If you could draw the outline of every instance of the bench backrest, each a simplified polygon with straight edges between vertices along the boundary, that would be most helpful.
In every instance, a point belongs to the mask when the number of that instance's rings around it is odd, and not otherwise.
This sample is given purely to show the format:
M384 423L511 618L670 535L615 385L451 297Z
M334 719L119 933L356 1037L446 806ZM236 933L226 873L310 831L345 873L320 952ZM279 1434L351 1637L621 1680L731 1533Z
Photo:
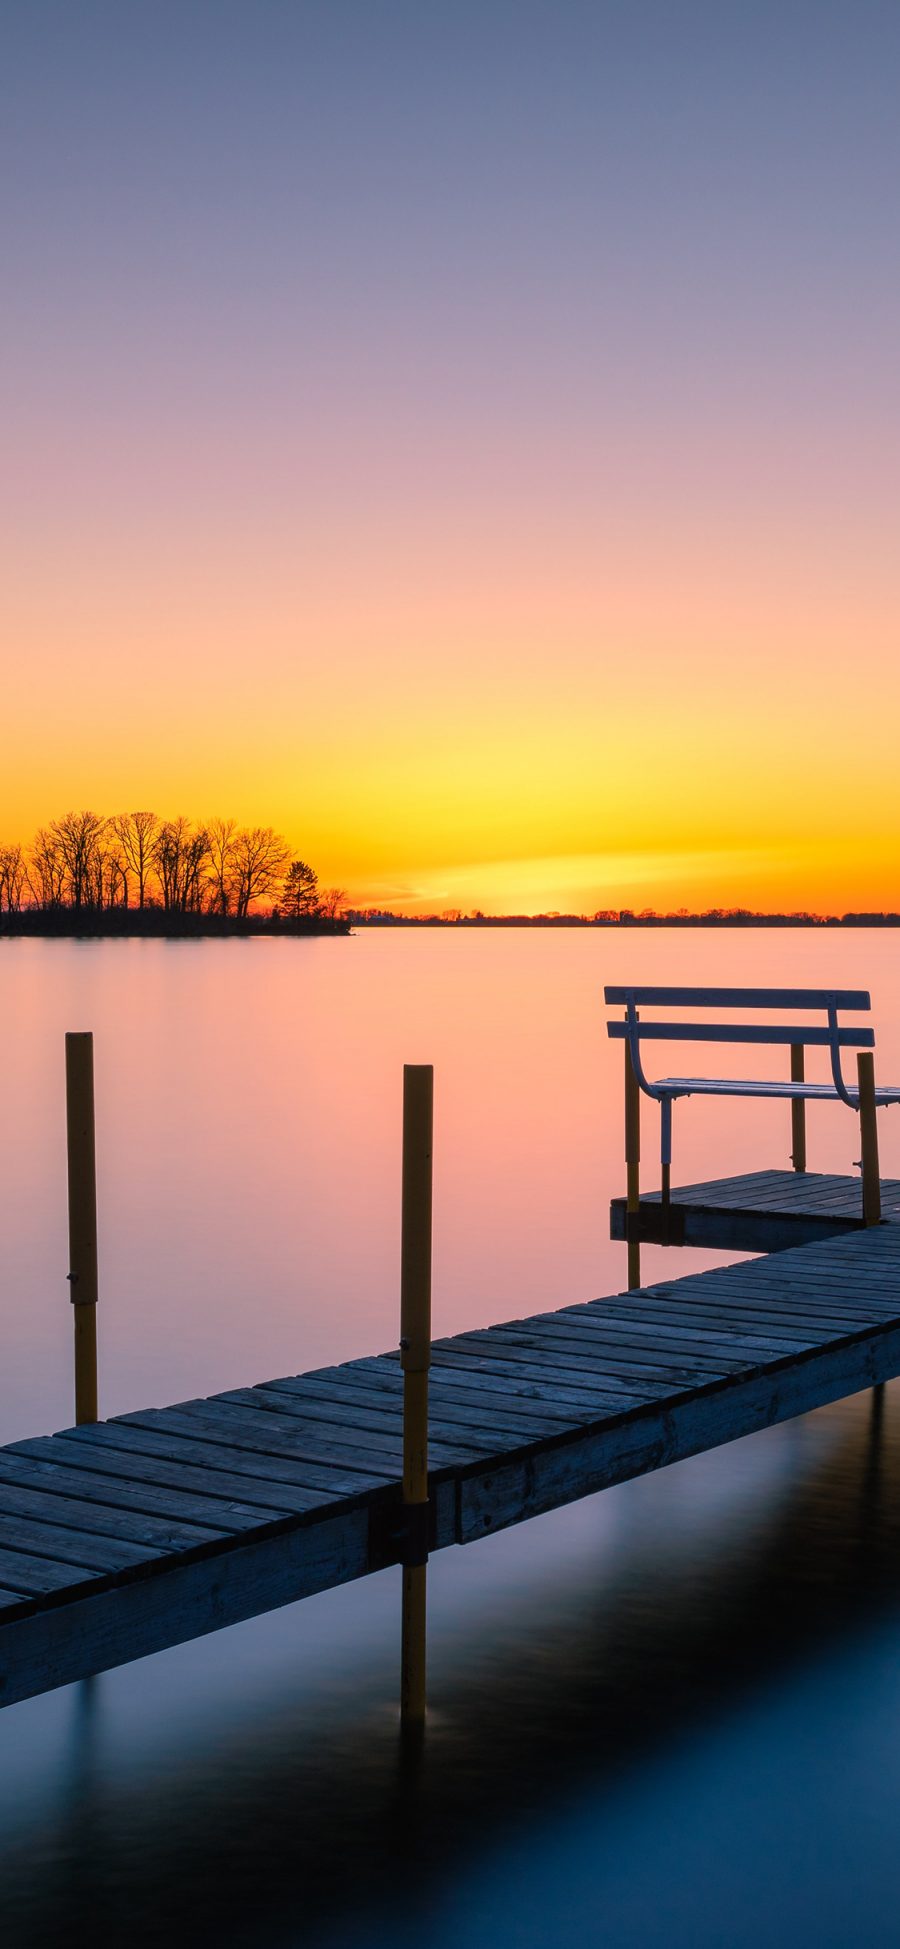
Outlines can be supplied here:
M839 1095L855 1108L841 1074L840 1053L841 1048L872 1049L876 1040L871 1026L848 1028L838 1025L839 1010L860 1011L871 1009L869 992L854 990L606 986L604 993L607 1004L625 1004L625 1018L606 1023L609 1037L629 1041L636 1073L644 1088L654 1093L643 1074L639 1046L642 1040L693 1041L827 1047L831 1050L833 1080ZM824 1026L801 1024L717 1023L697 1021L645 1021L637 1011L643 1006L682 1007L719 1009L824 1010L827 1019Z

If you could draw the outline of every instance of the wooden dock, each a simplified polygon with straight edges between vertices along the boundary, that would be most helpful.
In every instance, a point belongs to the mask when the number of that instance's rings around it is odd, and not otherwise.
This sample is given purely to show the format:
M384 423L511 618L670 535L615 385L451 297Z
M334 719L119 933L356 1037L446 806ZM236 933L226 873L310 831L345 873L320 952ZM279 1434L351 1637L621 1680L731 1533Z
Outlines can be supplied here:
M388 1354L20 1442L0 1450L0 1702L9 1703L192 1638L401 1560L401 1374L399 1354ZM834 1236L758 1259L439 1341L433 1347L430 1408L430 1547L467 1542L604 1488L900 1375L900 1225L854 1230L855 1218L829 1206L827 1187L856 1181L805 1178L823 1188L823 1208L804 1222L833 1224ZM684 1210L742 1217L766 1204L726 1206L723 1186L690 1187ZM775 1180L795 1174L763 1173L736 1185L770 1183L778 1218ZM885 1207L900 1203L900 1185L885 1186ZM691 1197L718 1191L706 1206Z
M787 1170L766 1170L678 1187L671 1191L668 1212L663 1206L660 1192L643 1194L639 1202L637 1232L641 1242L748 1252L777 1252L799 1245L823 1241L864 1228L860 1179L854 1177ZM900 1180L881 1179L882 1222L900 1224ZM610 1234L613 1239L626 1240L626 1198L620 1197L610 1201Z

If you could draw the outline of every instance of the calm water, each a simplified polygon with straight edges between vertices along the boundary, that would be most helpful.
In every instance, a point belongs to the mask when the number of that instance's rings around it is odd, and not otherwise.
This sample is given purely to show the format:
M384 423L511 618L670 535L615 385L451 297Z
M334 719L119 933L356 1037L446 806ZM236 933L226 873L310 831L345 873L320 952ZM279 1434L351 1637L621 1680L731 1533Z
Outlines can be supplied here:
M624 1945L823 1944L897 1940L894 1813L900 1789L900 1391L888 1388L880 1427L866 1395L434 1560L430 1574L432 1719L422 1764L411 1773L396 1746L398 1573L391 1572L8 1711L0 1717L0 1905L9 1943L63 1942L80 1922L104 1941L363 1946ZM174 944L5 943L0 950L4 1136L0 1177L3 1337L0 1439L48 1430L71 1420L70 1327L66 1274L62 1042L65 1028L95 1029L101 1219L101 1388L104 1413L165 1402L385 1347L396 1342L400 1068L404 1059L436 1064L435 1329L441 1333L612 1291L624 1282L623 1250L606 1240L608 1196L622 1185L620 1055L606 1044L599 990L607 979L867 985L873 990L881 1078L900 1079L900 987L893 934L516 933L363 935L347 941ZM676 1116L676 1179L787 1161L790 1116L784 1106L688 1104ZM853 1118L829 1105L810 1111L810 1167L848 1169L859 1151ZM900 1117L882 1119L882 1169L900 1174ZM646 1254L647 1273L697 1269L701 1255Z

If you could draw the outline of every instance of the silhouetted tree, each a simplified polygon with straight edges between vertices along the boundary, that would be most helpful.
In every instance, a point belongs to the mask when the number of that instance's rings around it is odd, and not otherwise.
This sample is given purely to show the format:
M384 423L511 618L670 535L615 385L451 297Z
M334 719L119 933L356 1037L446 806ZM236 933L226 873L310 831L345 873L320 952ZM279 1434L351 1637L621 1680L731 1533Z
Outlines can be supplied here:
M209 839L205 829L197 828L182 814L175 819L162 822L154 844L153 859L161 890L163 907L168 912L188 913L201 911L203 902L204 869L209 856Z
M265 898L275 891L282 877L288 855L288 850L284 839L270 828L240 829L233 838L233 880L235 899L235 912L239 918L245 918L254 902Z
M20 913L28 883L26 863L20 844L0 847L0 912Z
M209 910L226 916L231 910L235 894L235 845L236 821L217 818L209 822L207 829L209 848Z
M101 910L128 905L128 866L124 851L115 829L115 821L109 820L98 841L93 862L91 904Z
M154 859L154 850L160 823L155 813L148 811L136 811L119 815L112 821L123 854L126 872L130 871L136 878L139 910L144 910ZM123 904L128 905L127 878Z
M316 901L316 909L320 915L332 920L339 918L346 904L347 898L346 890L342 888L332 887L320 892Z
M65 863L62 850L52 830L44 827L38 829L31 850L28 871L29 884L35 904L43 911L49 912L62 906L65 886Z
M108 820L88 810L80 812L69 812L51 823L50 832L62 856L64 871L63 890L75 912L102 903L97 901L98 869L101 842Z
M313 868L297 857L291 863L285 876L279 904L280 911L286 918L297 919L314 911L317 904L317 875Z

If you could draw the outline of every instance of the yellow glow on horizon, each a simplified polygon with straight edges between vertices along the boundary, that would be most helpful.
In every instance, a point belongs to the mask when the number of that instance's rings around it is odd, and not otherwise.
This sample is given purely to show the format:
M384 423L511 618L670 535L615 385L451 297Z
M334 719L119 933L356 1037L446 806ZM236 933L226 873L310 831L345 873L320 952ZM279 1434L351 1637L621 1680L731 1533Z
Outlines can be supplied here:
M900 806L881 726L900 722L900 666L887 553L876 536L862 576L859 552L801 537L792 556L776 520L760 513L743 531L726 505L702 527L676 507L629 515L606 511L595 532L557 516L542 528L533 515L446 538L440 506L420 515L413 558L399 511L377 509L355 536L321 517L300 552L281 508L267 533L224 518L176 525L156 509L137 511L114 551L70 508L22 543L7 580L4 628L16 652L4 702L8 734L0 794L0 839L27 839L39 823L79 804L109 811L140 806L275 825L328 883L344 886L356 904L534 910L619 906L900 907Z

